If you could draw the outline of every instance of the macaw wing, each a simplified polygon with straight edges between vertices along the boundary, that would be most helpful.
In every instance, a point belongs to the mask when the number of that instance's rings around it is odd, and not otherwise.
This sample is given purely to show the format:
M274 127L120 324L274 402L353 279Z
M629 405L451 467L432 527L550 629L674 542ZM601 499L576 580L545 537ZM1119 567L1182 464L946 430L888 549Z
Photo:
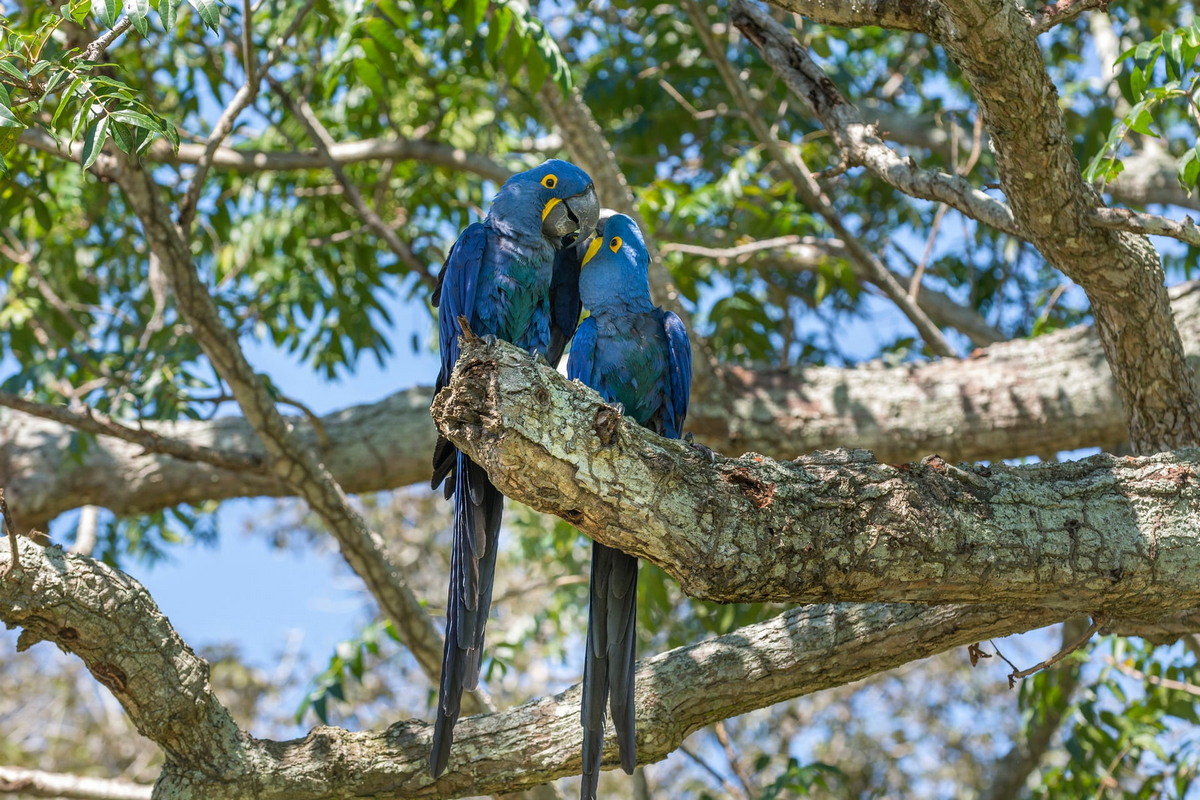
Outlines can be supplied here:
M668 396L664 405L664 435L670 438L680 438L688 406L692 374L692 357L688 335L682 320L674 312L666 311L663 315L663 327L667 337L668 347L668 364L666 386Z
M568 360L567 375L569 380L578 380L600 391L600 387L594 387L592 378L594 369L595 351L597 336L597 327L594 319L590 317L578 325Z
M459 356L459 338L461 331L458 319L461 315L471 323L476 322L475 311L476 286L487 243L488 229L481 223L473 223L465 229L453 246L439 273L437 286L432 297L433 305L439 309L438 317L441 365L435 386L435 394L448 384L454 366ZM456 448L448 441L439 435L433 458L433 473L430 487L435 488L454 470ZM448 498L453 493L454 481L447 481L445 493Z
M575 333L582 307L579 289L579 277L581 266L581 258L576 246L566 246L556 251L549 293L550 301L550 339L546 354L547 362L556 369L567 344Z

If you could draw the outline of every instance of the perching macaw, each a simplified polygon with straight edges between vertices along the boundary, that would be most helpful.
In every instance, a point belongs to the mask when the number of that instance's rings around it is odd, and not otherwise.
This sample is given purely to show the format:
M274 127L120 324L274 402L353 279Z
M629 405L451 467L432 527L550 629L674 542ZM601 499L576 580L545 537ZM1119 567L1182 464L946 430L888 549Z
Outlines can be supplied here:
M504 182L483 222L470 224L455 243L442 268L432 302L439 308L441 367L435 391L446 385L459 355L460 316L464 317L475 335L501 338L557 364L575 329L580 312L577 245L581 246L598 222L599 207L592 180L583 170L563 160L549 160ZM463 690L476 688L480 672L483 638L491 601L503 496L489 481L485 471L441 437L434 452L433 488L445 480L445 495L454 499L453 538L445 641L437 710L429 766L434 778L445 771Z
M665 437L680 438L689 398L691 379L691 353L686 329L678 316L652 304L648 279L648 254L638 226L626 215L614 215L602 223L583 258L579 281L582 302L591 315L579 325L568 361L568 376L596 389L606 402L619 403L636 422ZM603 748L606 700L610 696L622 767L630 774L636 765L634 706L634 676L637 558L594 542L581 717L584 730L581 798L595 799Z

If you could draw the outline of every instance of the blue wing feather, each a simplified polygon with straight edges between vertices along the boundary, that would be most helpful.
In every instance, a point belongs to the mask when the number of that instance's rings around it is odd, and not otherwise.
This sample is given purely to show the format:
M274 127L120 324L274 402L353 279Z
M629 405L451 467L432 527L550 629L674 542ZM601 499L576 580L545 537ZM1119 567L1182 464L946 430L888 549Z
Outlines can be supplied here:
M681 438L688 406L692 373L692 357L688 335L682 320L672 311L663 312L663 327L667 336L668 348L668 371L666 385L668 396L665 404L667 429L663 434L669 438Z
M595 360L595 349L597 337L597 328L595 320L590 317L579 324L572 344L568 362L567 375L569 380L578 380L599 390L599 387L593 386L593 371Z

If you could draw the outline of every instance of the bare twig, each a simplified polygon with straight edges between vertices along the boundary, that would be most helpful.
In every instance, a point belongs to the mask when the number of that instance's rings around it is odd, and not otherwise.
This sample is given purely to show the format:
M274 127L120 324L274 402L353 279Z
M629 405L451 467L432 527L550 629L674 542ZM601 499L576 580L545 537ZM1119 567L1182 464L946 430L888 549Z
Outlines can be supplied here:
M1036 36L1048 31L1055 26L1069 22L1088 11L1096 9L1106 12L1110 0L1059 0L1048 5L1040 12L1034 16L1031 26Z
M132 18L124 16L114 24L113 28L102 35L85 47L83 53L83 59L90 61L98 61L104 54L109 45L132 25Z
M757 792L745 770L742 766L732 745L724 720L714 723L713 727L716 737L721 745L731 769L741 785L747 797L752 798L757 796Z
M246 80L222 113L206 141L203 154L197 162L195 173L180 205L178 224L183 231L188 231L195 216L200 193L215 152L222 142L232 131L236 119L253 101L257 95L259 83L257 72L261 71L264 75L279 58L287 41L291 39L310 9L315 5L316 0L309 0L297 11L291 23L254 74L247 74ZM242 23L248 27L250 20L244 19Z
M1158 235L1173 238L1189 244L1200 246L1200 230L1191 216L1185 216L1183 221L1178 221L1162 216L1136 212L1122 208L1094 208L1087 212L1089 220L1098 227L1142 234Z
M1106 655L1102 658L1106 663L1135 680L1140 680L1155 686L1160 686L1167 689L1181 691L1194 696L1200 697L1200 687L1195 684L1183 682L1145 673L1133 667L1110 656Z
M726 777L722 775L703 758L689 747L681 745L678 749L687 757L711 776L719 783L728 796L732 797L737 796L742 794ZM750 795L743 795L748 798L753 797Z
M678 252L716 259L722 261L740 258L744 256L763 251L783 248L799 244L809 244L817 247L824 241L813 237L803 237L793 234L762 240L754 241L728 248L712 248L680 242L664 242L661 246L661 253ZM843 243L835 241L835 245L840 247Z
M102 435L110 436L139 445L147 452L160 453L185 460L206 463L226 469L237 471L263 472L266 466L260 455L224 451L162 436L150 430L135 428L122 424L88 407L81 413L65 407L38 403L7 392L0 392L0 405L38 417L62 423L76 429Z
M346 198L362 220L377 233L397 258L426 283L433 284L433 279L409 246L401 240L394 230L382 220L376 211L367 204L361 193L342 166L332 157L333 139L305 99L294 97L271 76L267 74L266 79L276 94L281 98L305 129L322 159L343 189Z
M1106 616L1098 614L1093 617L1092 623L1078 639L1064 646L1055 654L1048 659L1026 669L1017 669L997 648L996 653L1007 663L1014 668L1008 677L1010 689L1014 687L1017 681L1056 664L1067 656L1083 647L1103 626L1107 620Z
M0 766L0 794L15 793L24 797L42 797L69 798L73 800L151 800L153 786L113 779L84 776L7 766Z
M880 261L847 228L828 197L798 153L786 151L771 133L762 113L742 79L736 73L715 40L706 13L695 0L691 0L683 4L703 45L756 135L777 163L786 171L795 191L804 203L822 216L833 231L847 246L850 256L862 265L871 281L910 319L931 351L941 356L953 358L956 354L939 329Z
M845 98L789 31L756 4L739 0L732 4L733 22L760 51L769 65L791 91L825 126L842 152L842 158L851 165L865 167L886 183L911 196L946 203L967 216L1009 234L1020 235L1011 210L1006 204L991 197L958 175L947 174L936 170L920 169L911 158L904 158L880 139L876 126L866 123L857 108Z
M4 495L4 489L0 486L0 515L7 533L12 560L0 578L6 579L21 571L19 555L19 545L13 520Z

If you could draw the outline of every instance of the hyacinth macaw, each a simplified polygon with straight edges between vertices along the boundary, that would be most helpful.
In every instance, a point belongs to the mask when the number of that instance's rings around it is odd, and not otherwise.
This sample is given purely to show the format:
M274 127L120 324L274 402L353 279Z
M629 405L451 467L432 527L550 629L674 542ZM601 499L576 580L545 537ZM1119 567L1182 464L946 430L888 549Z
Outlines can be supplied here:
M568 376L596 389L607 402L619 404L637 423L665 437L680 438L688 403L691 380L691 353L686 329L678 316L652 304L648 279L649 254L637 225L627 216L617 214L605 220L584 254L579 280L582 302L591 315L579 325L568 361ZM581 717L584 730L581 798L595 799L603 748L606 700L610 697L622 768L630 774L636 765L634 706L634 676L637 557L594 542Z
M576 327L580 312L577 278L579 268L578 251L598 221L599 206L591 178L577 166L561 160L549 160L504 182L483 222L469 225L458 238L442 268L432 302L438 307L441 365L435 392L447 384L459 355L460 315L476 335L501 338L557 364ZM445 481L445 496L454 500L453 537L445 642L437 710L429 766L434 778L445 771L463 690L476 688L480 672L483 637L491 601L503 496L489 481L484 470L441 437L434 452L433 488Z

